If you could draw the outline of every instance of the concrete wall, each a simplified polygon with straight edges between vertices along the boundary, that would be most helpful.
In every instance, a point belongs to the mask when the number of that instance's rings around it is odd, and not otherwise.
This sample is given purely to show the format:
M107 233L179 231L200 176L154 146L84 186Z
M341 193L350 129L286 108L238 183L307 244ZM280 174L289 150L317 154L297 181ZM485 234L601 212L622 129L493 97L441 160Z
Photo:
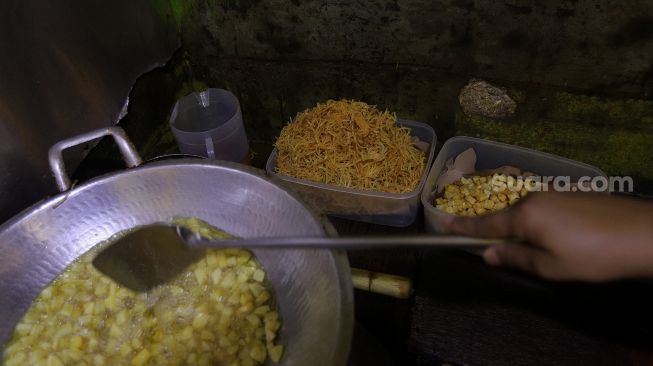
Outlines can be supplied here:
M198 1L189 11L189 21L185 27L186 43L192 49L202 48L207 56L223 58L230 57L260 60L368 62L378 64L422 66L457 73L521 83L540 83L555 86L649 97L653 91L653 41L653 4L646 0L615 1L567 0L540 1L534 0L435 0L297 1L250 1Z

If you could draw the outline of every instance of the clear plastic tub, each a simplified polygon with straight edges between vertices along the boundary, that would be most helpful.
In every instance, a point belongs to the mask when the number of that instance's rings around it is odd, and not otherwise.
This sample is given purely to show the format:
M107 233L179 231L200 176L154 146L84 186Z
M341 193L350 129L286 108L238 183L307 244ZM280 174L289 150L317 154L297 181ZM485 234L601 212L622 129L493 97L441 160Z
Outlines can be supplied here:
M429 144L426 154L426 160L425 170L418 185L414 191L406 193L392 193L355 189L319 183L287 176L276 173L276 163L277 149L273 150L266 164L266 169L268 174L279 179L302 196L305 201L329 215L353 220L398 227L404 227L414 223L420 204L420 199L419 195L425 183L429 168L433 160L436 142L436 136L434 130L428 125L423 123L405 120L397 120L398 124L411 129L411 135Z
M593 166L547 153L507 144L470 137L458 136L447 140L438 154L431 169L421 196L424 212L425 227L428 232L443 233L441 222L442 219L451 215L434 207L436 181L444 169L446 161L458 155L469 148L473 148L477 154L476 170L486 170L508 165L543 176L570 176L573 183L583 176L605 176L604 172Z

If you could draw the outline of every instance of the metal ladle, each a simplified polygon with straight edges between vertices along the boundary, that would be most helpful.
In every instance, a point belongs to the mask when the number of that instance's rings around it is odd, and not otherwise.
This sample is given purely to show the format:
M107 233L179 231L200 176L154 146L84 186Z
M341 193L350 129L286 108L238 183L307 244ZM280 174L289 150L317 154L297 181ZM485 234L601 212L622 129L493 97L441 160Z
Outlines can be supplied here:
M406 236L360 237L265 237L217 240L209 240L199 234L184 227L164 224L153 224L139 227L117 239L98 253L92 264L100 271L118 283L132 290L143 292L169 281L193 263L202 258L206 249L231 248L266 249L321 249L350 250L417 247L432 248L482 248L492 245L504 243L504 239L488 239L457 236L417 235Z

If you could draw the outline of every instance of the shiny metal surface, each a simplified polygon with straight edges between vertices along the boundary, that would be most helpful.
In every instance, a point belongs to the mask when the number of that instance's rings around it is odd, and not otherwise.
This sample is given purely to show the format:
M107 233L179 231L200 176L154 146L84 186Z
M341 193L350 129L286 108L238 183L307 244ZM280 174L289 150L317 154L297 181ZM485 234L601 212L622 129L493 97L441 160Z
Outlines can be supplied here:
M137 77L143 73L165 63L179 45L176 25L166 20L160 7L168 2L117 0L106 2L75 0L50 1L28 0L0 0L0 109L0 201L0 222L4 221L30 205L57 191L44 158L50 146L57 141L95 128L114 125L126 111L129 92ZM68 167L73 169L85 154L84 146L67 152L65 156Z
M65 168L63 156L63 151L81 144L87 143L104 136L112 136L120 151L127 166L131 168L140 165L142 161L136 149L126 135L123 129L118 127L107 127L66 139L58 142L50 148L48 153L50 168L55 179L58 189L62 192L70 189L71 183Z
M234 247L280 249L326 249L349 250L381 249L394 248L439 248L443 249L464 248L484 248L491 245L514 243L514 241L499 239L478 238L450 235L401 235L377 236L338 237L334 238L324 237L301 237L297 236L287 237L271 237L247 238L240 240L208 240L203 238L187 229L179 227L179 231L184 233L182 237L187 238L192 237L193 239L184 239L189 243L188 247L192 249L199 248L230 248ZM172 235L178 236L175 232L173 228Z
M325 222L292 194L273 183L259 170L232 163L192 159L178 159L158 162L99 178L56 196L27 210L0 226L0 328L0 344L4 345L17 322L41 290L74 260L92 247L119 232L140 225L169 220L175 217L197 217L240 237L303 235L314 236L325 235ZM276 293L283 322L280 341L287 346L282 365L345 365L351 339L353 316L353 293L347 258L343 253L323 250L256 250L255 254L264 266Z

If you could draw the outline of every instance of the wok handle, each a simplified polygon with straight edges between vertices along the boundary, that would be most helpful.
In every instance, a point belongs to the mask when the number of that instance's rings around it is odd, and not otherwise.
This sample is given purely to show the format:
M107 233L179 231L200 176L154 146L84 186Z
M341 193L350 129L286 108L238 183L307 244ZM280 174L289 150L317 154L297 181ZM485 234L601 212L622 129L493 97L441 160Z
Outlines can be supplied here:
M353 287L356 289L384 295L394 297L400 299L409 299L412 293L412 280L409 278L389 274L373 272L362 269L352 268L351 270Z
M61 193L71 188L71 183L66 171L62 153L65 149L82 144L86 143L104 136L111 135L114 139L122 155L127 167L135 167L140 165L142 161L136 149L129 139L122 127L113 126L99 129L69 138L58 142L51 147L48 153L50 168L55 179L58 188Z

